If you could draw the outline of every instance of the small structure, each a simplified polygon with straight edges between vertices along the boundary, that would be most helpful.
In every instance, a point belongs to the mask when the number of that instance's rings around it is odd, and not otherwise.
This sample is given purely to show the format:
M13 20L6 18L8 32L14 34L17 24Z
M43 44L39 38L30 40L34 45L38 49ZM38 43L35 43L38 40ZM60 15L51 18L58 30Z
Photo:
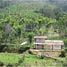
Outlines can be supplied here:
M55 57L53 56L59 56L60 55L62 50L64 46L64 42L61 40L46 40L48 39L47 36L35 36L34 39L35 43L34 41L35 46L35 50L34 50L36 54L44 54L46 56L53 57L51 56Z
M36 50L37 49L43 49L44 47L45 40L49 39L48 38L47 36L35 36L34 38L35 42L34 42Z

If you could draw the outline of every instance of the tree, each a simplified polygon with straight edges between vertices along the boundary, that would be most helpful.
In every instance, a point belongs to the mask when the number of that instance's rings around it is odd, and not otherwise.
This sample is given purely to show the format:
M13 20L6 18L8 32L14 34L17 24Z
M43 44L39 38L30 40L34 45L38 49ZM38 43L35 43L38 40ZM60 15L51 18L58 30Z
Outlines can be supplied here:
M31 44L33 40L34 33L33 32L29 32L31 33L28 33L28 42Z
M42 9L41 8L39 12L44 16L51 18L57 19L64 14L63 13L62 7L58 6L60 5L56 6L55 4L49 4L45 5Z
M59 19L57 23L55 24L57 29L58 29L58 33L59 33L61 37L67 36L66 34L67 32L67 19L66 21L67 15L63 15L62 17L59 17Z

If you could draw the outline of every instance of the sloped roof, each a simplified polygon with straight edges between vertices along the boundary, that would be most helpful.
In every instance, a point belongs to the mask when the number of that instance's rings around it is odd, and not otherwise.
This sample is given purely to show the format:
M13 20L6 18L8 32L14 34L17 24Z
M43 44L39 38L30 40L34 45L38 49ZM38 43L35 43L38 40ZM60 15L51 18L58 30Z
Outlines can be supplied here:
M64 42L61 40L45 40L45 44L52 45L64 45Z
M58 42L62 43L64 41L60 40L45 40L45 42L53 42L57 43Z
M45 43L36 43L36 42L33 44L45 45L45 44L48 45L64 45L64 42L61 40L45 40Z

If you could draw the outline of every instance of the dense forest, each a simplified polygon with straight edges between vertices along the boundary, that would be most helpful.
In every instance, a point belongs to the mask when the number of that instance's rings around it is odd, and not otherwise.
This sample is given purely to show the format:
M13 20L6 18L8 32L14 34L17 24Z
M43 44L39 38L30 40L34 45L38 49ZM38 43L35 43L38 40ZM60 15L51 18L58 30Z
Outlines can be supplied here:
M22 38L25 39L27 39L29 35L46 35L48 36L54 33L55 34L57 35L55 36L50 36L52 37L56 37L58 34L58 37L67 37L67 18L66 20L67 16L67 2L65 1L64 0L62 4L62 0L60 3L60 0L52 1L53 0L46 1L48 0L42 0L38 1L38 0L37 1L33 0L35 2L33 2L29 0L20 0L18 3L18 0L17 1L15 0L11 1L13 0L8 1L10 0L3 1L5 0L1 0L0 3L0 40L3 40L0 42L4 43L6 40L6 38L9 43L11 42L14 43L14 39L16 42L17 38L20 39L21 42L19 43L23 42L21 41L22 39ZM28 2L29 1L31 2Z
M36 35L44 35L49 37L49 39L59 39L64 41L66 48L65 46L65 50L67 50L67 0L0 0L0 52L14 52L12 53L18 52L20 53L26 50L27 49L32 48L34 46L33 43L33 37ZM21 47L21 45L19 45L23 42L26 41L28 42L28 44Z

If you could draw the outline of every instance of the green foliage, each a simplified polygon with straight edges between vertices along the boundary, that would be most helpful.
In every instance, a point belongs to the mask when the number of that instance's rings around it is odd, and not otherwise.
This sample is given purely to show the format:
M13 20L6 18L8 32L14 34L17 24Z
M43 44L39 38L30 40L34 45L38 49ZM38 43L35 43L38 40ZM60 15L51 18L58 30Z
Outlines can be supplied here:
M37 2L39 3L32 2L28 3L26 3L20 2L22 3L17 2L19 3L14 3L13 5L7 6L7 3L6 6L3 6L6 8L0 9L0 43L4 43L4 45L8 45L6 44L9 43L9 45L14 44L14 45L16 44L20 45L19 44L25 41L28 41L29 45L32 44L33 40L33 36L36 35L45 35L49 36L51 32L52 37L54 33L55 34L58 34L60 38L61 37L67 37L67 22L66 17L67 19L67 14L64 10L62 6L65 6L63 4L61 7L61 5L49 3L47 4ZM10 48L9 46L9 51L10 49L11 51L12 47ZM66 41L64 41L65 43L66 46ZM14 50L14 48L12 49ZM5 48L4 50L6 50Z
M60 57L65 57L66 55L65 56L65 51L61 51Z
M64 41L65 47L67 47L67 38L65 38Z
M13 65L12 64L8 64L7 67L13 67Z
M4 63L5 64L13 64L18 63L18 62L21 58L21 56L19 54L15 53L0 53L0 61ZM19 60L19 58L20 58L20 59Z
M4 63L2 62L0 62L0 66L4 66Z
M40 10L39 12L44 16L46 16L50 18L54 18L58 19L60 15L61 17L63 14L63 10L59 7L54 4L48 4L46 5L41 9Z
M15 65L22 67L22 66L26 66L27 67L31 65L32 66L39 66L37 67L41 66L44 67L45 66L49 66L47 67L52 66L54 67L59 66L63 67L63 64L66 65L66 59L65 62L62 63L61 61L55 60L54 59L45 57L42 59L34 55L29 54L27 53L26 55L26 52L23 56L23 54L9 53L0 53L0 61L4 63L5 65L10 66L17 66ZM32 63L33 61L33 65ZM56 64L56 65L55 66L55 64Z
M31 45L33 39L34 33L32 32L31 31L28 35L28 40Z
M45 57L42 59L43 58L38 58L37 56L29 54L28 53L25 57L23 64L19 66L23 66L22 65L27 67L30 66L34 66L35 67L35 66L39 67L43 66L42 67L46 66L47 67L51 66L55 67L58 66L63 67L63 65L59 60L59 62L56 60L49 58ZM33 61L33 65L32 63ZM56 64L56 65L55 66L55 64Z
M18 53L22 53L30 49L30 47L22 47L24 46L20 47L18 50Z
M20 57L22 56L21 54L19 55L15 53L22 53L26 51L27 50L29 50L32 45L34 35L45 35L49 36L50 32L51 33L52 37L55 33L59 35L58 38L56 37L55 39L60 39L64 40L65 46L65 50L67 46L67 38L63 38L66 37L67 37L67 11L66 7L67 5L65 4L61 5L60 3L59 5L55 3L54 4L50 3L46 4L45 3L41 3L37 2L39 3L32 2L28 3L28 2L26 3L24 2L11 4L13 3L9 1L5 1L1 0L0 3L0 52L9 52L7 53L0 53L0 62L1 60L0 64L2 67L5 63L8 67L15 65L20 65L20 67L24 66L25 67L32 66L36 67L34 66L42 67L40 66L45 67L43 66L47 67L51 66L55 67L59 66L62 67L62 64L62 63L52 59L48 58L44 58L44 56L42 56L39 58L34 55L33 56L31 52L30 51L28 55L28 52L24 57ZM28 44L26 45L20 46L21 43L27 41L28 41ZM62 57L66 55L65 54L64 52L61 52L61 55ZM67 65L66 60L63 64L66 65ZM33 65L32 63L33 61ZM11 6L8 6L9 5ZM66 51L67 53L67 50ZM11 54L12 53L14 54Z
M67 48L65 48L65 52L67 53Z
M10 2L9 1L1 0L0 1L0 8L4 8L10 4Z

